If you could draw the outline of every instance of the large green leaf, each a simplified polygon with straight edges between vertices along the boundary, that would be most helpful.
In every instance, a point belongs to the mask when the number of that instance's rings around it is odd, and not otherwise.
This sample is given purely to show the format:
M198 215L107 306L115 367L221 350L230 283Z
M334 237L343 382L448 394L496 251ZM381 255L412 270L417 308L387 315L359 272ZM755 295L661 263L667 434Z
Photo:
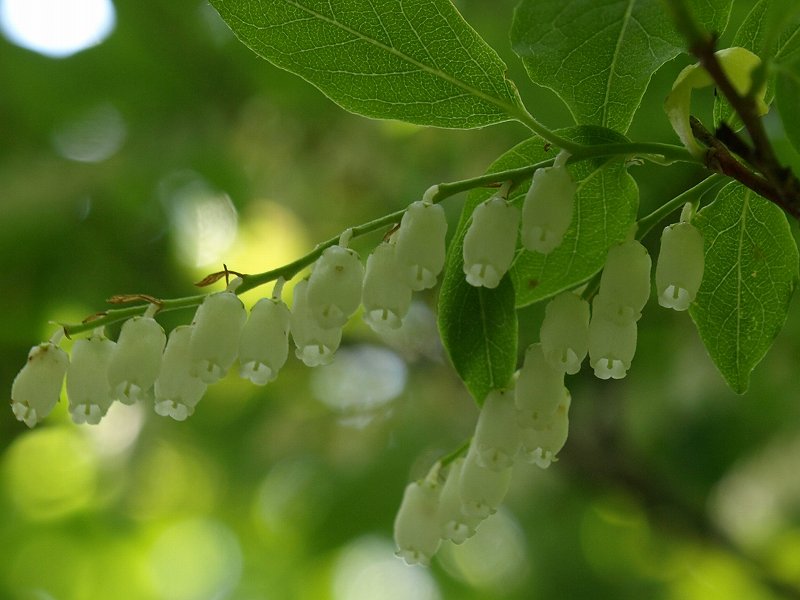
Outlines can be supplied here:
M551 89L567 104L577 123L601 125L623 132L627 130L653 73L662 65L684 51L685 43L671 26L661 0L522 0L516 9L511 34L513 48L521 58L532 80L538 84ZM697 19L711 31L721 33L727 24L732 0L696 0L692 2Z
M776 94L776 101L786 135L794 148L800 151L800 59L790 64L781 65L777 75Z
M491 390L507 386L516 368L517 354L517 321L514 290L509 277L504 277L496 289L476 288L466 282L459 260L461 244L458 244L458 252L454 252L455 244L451 243L448 259L449 266L443 277L440 294L438 322L443 343L457 372L478 404L482 405L486 396ZM459 241L463 241L463 231Z
M496 53L463 19L449 0L352 0L333 2L322 0L210 0L212 4L243 43L270 62L309 81L340 106L355 113L376 118L396 119L417 124L453 128L473 128L509 120L521 110L516 88L505 76L506 66Z
M709 354L730 387L738 393L744 393L748 386L751 371L763 358L786 320L788 305L798 278L798 251L783 211L734 181L724 187L713 202L699 212L693 222L703 234L705 245L705 275L695 302L689 310Z

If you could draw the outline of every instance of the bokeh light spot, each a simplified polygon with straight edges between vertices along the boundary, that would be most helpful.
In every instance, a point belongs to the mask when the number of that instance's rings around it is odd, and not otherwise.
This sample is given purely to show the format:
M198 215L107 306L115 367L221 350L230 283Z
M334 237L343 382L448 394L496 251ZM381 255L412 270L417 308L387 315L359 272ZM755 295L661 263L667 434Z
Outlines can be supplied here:
M114 6L111 0L0 0L0 27L5 37L14 44L52 58L64 58L83 50L97 45L104 41L113 31L116 19Z
M428 570L422 567L410 567L394 556L394 545L386 540L373 537L365 537L355 541L343 550L334 568L332 587L333 600L438 600L440 596L436 583Z
M240 579L242 567L242 557L240 545L236 536L225 526L217 522L205 519L190 519L175 524L169 527L158 537L151 551L151 569L153 584L160 599L167 600L193 600L201 598L212 600L226 597Z
M8 494L20 512L31 520L47 520L65 517L86 507L91 502L95 492L97 473L97 461L90 444L82 434L69 426L35 430L16 439L6 453L4 464L4 478Z
M105 103L94 107L71 121L61 126L53 133L52 140L53 146L60 155L68 159L80 162L97 163L112 157L121 147L127 134L125 122L121 114L113 105Z

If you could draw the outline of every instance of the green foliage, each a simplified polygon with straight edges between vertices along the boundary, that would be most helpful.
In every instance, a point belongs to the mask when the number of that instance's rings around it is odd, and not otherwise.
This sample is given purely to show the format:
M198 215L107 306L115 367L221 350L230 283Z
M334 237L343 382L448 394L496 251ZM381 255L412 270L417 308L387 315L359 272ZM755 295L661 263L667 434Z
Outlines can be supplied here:
M538 84L551 89L565 102L578 124L595 124L626 132L652 76L658 68L685 50L683 40L667 23L662 0L522 0L515 12L511 35L514 50L521 57L532 80ZM698 19L712 31L723 32L728 21L732 0L708 0L694 3Z
M280 67L303 77L342 107L354 113L376 118L395 119L417 124L453 128L476 128L508 120L520 112L520 102L514 85L505 77L506 66L496 53L463 19L449 0L352 0L348 2L327 3L316 0L212 0L212 4L239 38L259 55Z
M703 282L690 312L708 352L725 379L735 392L744 393L748 388L751 371L763 358L786 320L789 303L798 278L798 251L784 213L778 208L737 183L731 183L720 191L715 201L700 211L693 222L704 236L706 261Z
M782 66L778 73L775 94L776 103L780 113L786 135L796 150L800 148L800 110L798 110L798 99L800 99L800 60Z

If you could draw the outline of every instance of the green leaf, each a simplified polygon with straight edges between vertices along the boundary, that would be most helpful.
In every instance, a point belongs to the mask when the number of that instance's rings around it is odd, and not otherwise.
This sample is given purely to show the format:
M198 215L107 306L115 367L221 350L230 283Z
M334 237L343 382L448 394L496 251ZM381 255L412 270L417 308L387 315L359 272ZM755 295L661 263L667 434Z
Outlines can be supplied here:
M757 54L764 60L772 60L777 63L790 62L795 57L800 56L800 15L796 10L792 10L793 4L797 0L761 0L755 4L738 29L731 43L731 47L743 47ZM725 122L737 129L741 128L741 122L733 115L733 111L728 102L721 96L717 95L714 102L713 119L715 126ZM767 80L767 87L765 101L771 103L775 95L776 77L772 72ZM780 30L779 36L774 35Z
M693 221L703 235L705 244L705 274L695 302L690 308L690 314L712 359L728 384L736 393L744 393L748 387L750 374L765 355L786 320L789 302L798 278L798 251L783 210L734 181L725 186L714 201L699 212Z
M496 53L463 19L449 0L349 0L345 2L330 2L322 0L210 0L212 4L241 41L262 57L281 68L301 76L346 110L369 117L401 120L416 124L452 128L474 128L509 120L520 114L521 106L515 86L505 76L506 66Z
M522 0L515 11L511 34L512 47L522 59L530 78L537 84L551 89L567 104L577 123L599 125L623 132L627 131L653 73L662 65L684 51L685 43L670 25L661 0ZM692 3L697 20L711 31L722 33L727 23L732 0L696 0Z
M798 100L800 96L800 59L793 63L781 66L778 71L775 94L777 107L780 113L785 133L794 148L800 151L800 104Z
M457 372L478 404L482 406L485 397L491 390L507 386L516 368L517 354L517 319L514 301L515 297L513 286L508 276L504 277L496 289L476 288L466 282L459 260L463 238L463 231L459 238L458 251L454 251L456 244L451 243L448 258L448 267L443 278L440 293L438 323L443 343Z

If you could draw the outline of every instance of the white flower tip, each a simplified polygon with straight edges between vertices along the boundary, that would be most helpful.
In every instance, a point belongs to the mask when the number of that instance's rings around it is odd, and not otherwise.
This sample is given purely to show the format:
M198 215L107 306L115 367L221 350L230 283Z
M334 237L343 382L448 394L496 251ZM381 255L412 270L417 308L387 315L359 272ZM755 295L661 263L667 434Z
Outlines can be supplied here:
M524 235L523 242L526 248L531 251L543 254L548 254L561 244L562 236L557 235L557 233L544 225L534 225L527 230Z
M485 287L491 289L498 286L503 274L498 272L493 265L475 263L467 268L466 264L464 270L467 282L474 287Z
M277 372L265 364L254 360L245 363L240 366L240 377L246 379L250 380L253 384L263 386L277 378Z
M549 353L547 357L550 364L554 369L559 370L571 375L580 371L582 361L574 351L572 348L568 347L559 352L555 352Z
M377 333L385 333L385 332L398 329L402 324L402 319L394 312L386 308L372 310L365 313L363 318L370 328Z
M77 424L84 424L95 425L99 424L104 414L100 407L95 404L79 404L68 408L72 419Z
M608 358L601 358L592 365L596 376L601 379L621 379L625 377L627 372L627 368L621 360Z
M194 410L186 405L182 403L171 400L161 400L163 401L156 402L154 406L155 411L158 415L166 417L168 416L177 421L183 421L193 414Z
M334 353L330 348L321 344L310 344L296 350L296 355L306 366L313 367L321 366L329 364L333 361Z
M474 535L476 530L465 523L454 520L447 522L443 528L442 537L443 539L448 540L455 544L459 545L461 544Z
M502 471L512 466L514 461L514 457L496 448L484 446L480 446L477 451L476 460L479 466L494 471Z
M37 411L20 402L14 401L12 403L12 412L18 420L25 423L29 428L33 428L39 421Z
M419 291L431 288L435 286L437 282L437 274L421 265L411 265L408 269L408 283L413 291Z
M400 549L396 551L395 555L404 560L405 563L410 566L418 565L427 566L430 564L431 557L425 553L413 548L408 548L406 549Z
M684 311L688 309L692 299L689 293L686 289L674 285L670 285L659 295L658 300L659 304L663 307L672 309L678 311Z
M540 447L527 454L528 463L534 464L543 469L547 469L552 463L557 461L557 459L552 451L543 449Z
M222 379L225 375L225 371L221 366L206 359L195 362L191 371L192 375L200 379L203 383L212 384Z
M124 381L117 385L114 391L115 396L122 404L131 405L139 401L143 401L149 399L149 393L138 385L128 381Z

